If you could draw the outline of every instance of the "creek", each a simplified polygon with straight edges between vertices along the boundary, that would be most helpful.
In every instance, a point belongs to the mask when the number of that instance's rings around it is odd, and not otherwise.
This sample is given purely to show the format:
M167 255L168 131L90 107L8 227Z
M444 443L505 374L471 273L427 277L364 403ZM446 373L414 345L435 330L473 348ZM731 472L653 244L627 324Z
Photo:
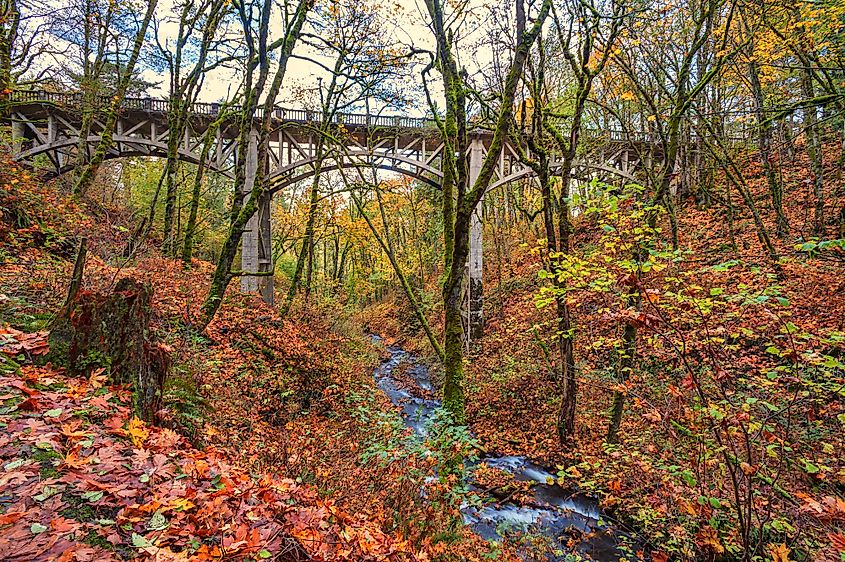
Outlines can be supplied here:
M584 558L604 562L635 559L626 545L631 545L630 537L603 516L596 499L582 493L560 486L553 471L523 456L486 454L467 464L467 488L482 501L465 502L462 508L464 522L477 534L486 540L500 540L504 537L529 533L545 537L556 554L546 555L545 560L572 560L566 554L577 553ZM390 356L374 372L375 383L400 410L400 414L405 424L421 438L425 437L427 430L441 405L441 400L424 398L435 390L427 367L419 362L416 357L397 345L384 346ZM516 481L529 482L530 500L518 502L501 493L483 489L473 475L480 464L506 472ZM404 363L408 365L403 370L404 379L412 379L413 388L397 379L397 369ZM379 336L371 336L376 344L384 343Z

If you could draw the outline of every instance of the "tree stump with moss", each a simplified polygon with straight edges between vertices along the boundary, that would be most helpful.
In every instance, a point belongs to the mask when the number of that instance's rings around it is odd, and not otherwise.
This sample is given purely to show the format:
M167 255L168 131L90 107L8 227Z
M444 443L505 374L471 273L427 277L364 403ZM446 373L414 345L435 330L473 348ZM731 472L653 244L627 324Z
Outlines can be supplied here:
M169 368L169 355L164 347L150 341L148 333L152 310L151 306L152 288L134 279L120 279L110 295L81 290L55 322L49 338L51 352L47 359L65 368L71 376L87 376L95 369L103 368L108 373L110 384L131 384L134 391L134 405L137 416L148 421L155 421L156 412L160 409L163 385Z

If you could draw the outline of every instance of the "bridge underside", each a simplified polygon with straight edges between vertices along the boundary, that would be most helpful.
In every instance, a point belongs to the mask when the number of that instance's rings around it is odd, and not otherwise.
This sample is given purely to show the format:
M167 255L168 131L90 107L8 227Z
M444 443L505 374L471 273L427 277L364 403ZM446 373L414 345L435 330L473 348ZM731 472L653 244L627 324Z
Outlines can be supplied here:
M271 227L271 202L275 194L315 175L318 168L317 153L324 152L319 167L321 173L342 170L347 181L368 182L375 168L403 175L438 188L442 178L440 167L443 145L436 130L424 120L353 115L339 117L345 137L344 146L318 147L320 139L312 114L276 110L273 128L264 151L265 159L259 163L258 134L254 130L247 146L246 182L240 193L250 193L260 165L269 187L242 237L241 287L243 291L260 293L265 300L272 303L273 293ZM82 120L73 104L26 99L14 107L11 117L16 161L48 166L47 175L57 175L70 171L80 162L84 162L101 140L104 126L102 120L94 116L87 131L82 131ZM167 157L170 132L166 102L159 100L132 100L122 111L113 132L114 144L105 158L144 157ZM614 182L636 182L634 172L641 160L639 156L642 146L618 138L604 142L587 157L578 161L572 173L579 180L597 179ZM483 333L483 205L478 206L471 224L470 254L467 266L465 333L469 342ZM177 156L180 161L198 164L205 137L217 115L215 104L201 104L206 112L192 115L189 124L179 138ZM238 139L234 123L224 123L216 131L206 165L212 171L232 178L238 151ZM490 191L516 181L530 181L535 173L520 161L517 151L507 144L499 155ZM492 137L487 131L477 131L472 134L469 162L470 180L476 179Z

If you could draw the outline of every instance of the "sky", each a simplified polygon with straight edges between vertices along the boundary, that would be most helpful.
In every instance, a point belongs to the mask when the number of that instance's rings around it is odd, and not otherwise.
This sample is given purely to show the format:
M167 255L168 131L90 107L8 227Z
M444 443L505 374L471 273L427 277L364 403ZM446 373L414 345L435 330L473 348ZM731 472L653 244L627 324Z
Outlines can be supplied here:
M433 37L427 25L428 14L422 0L395 0L398 16L387 22L398 44L433 50ZM302 101L295 101L295 90L315 87L319 78L325 78L328 74L316 64L297 58L290 60L283 89L276 104L294 109L303 106ZM233 70L222 68L208 73L198 101L209 102L219 101L234 93L240 81ZM158 71L147 66L142 73L142 77L149 82L159 83L158 87L151 89L149 93L155 97L166 97L168 86L167 71ZM176 21L160 21L157 31L159 40L164 45L172 42L178 31ZM482 17L475 17L458 31L464 35L462 45L468 45L481 34L479 23ZM483 51L475 50L459 53L463 58L462 63L468 66L476 66L488 62ZM487 14L486 6L490 3L481 0L471 0L468 6L479 14ZM159 0L158 14L173 13L174 0ZM412 115L424 115L421 92L418 107L407 111ZM294 53L301 55L310 54L301 42ZM433 92L437 92L440 88L434 87Z

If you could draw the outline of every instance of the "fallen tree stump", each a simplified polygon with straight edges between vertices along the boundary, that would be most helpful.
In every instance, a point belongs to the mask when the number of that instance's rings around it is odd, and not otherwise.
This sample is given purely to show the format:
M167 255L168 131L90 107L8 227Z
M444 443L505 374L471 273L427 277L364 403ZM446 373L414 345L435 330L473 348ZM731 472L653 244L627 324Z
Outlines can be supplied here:
M48 360L64 367L71 376L87 376L95 369L106 369L111 384L131 384L134 391L134 407L137 416L153 423L161 405L163 386L170 367L169 352L163 345L152 342L148 334L151 315L152 288L134 279L120 279L110 295L80 290L55 321L49 338L50 350Z

